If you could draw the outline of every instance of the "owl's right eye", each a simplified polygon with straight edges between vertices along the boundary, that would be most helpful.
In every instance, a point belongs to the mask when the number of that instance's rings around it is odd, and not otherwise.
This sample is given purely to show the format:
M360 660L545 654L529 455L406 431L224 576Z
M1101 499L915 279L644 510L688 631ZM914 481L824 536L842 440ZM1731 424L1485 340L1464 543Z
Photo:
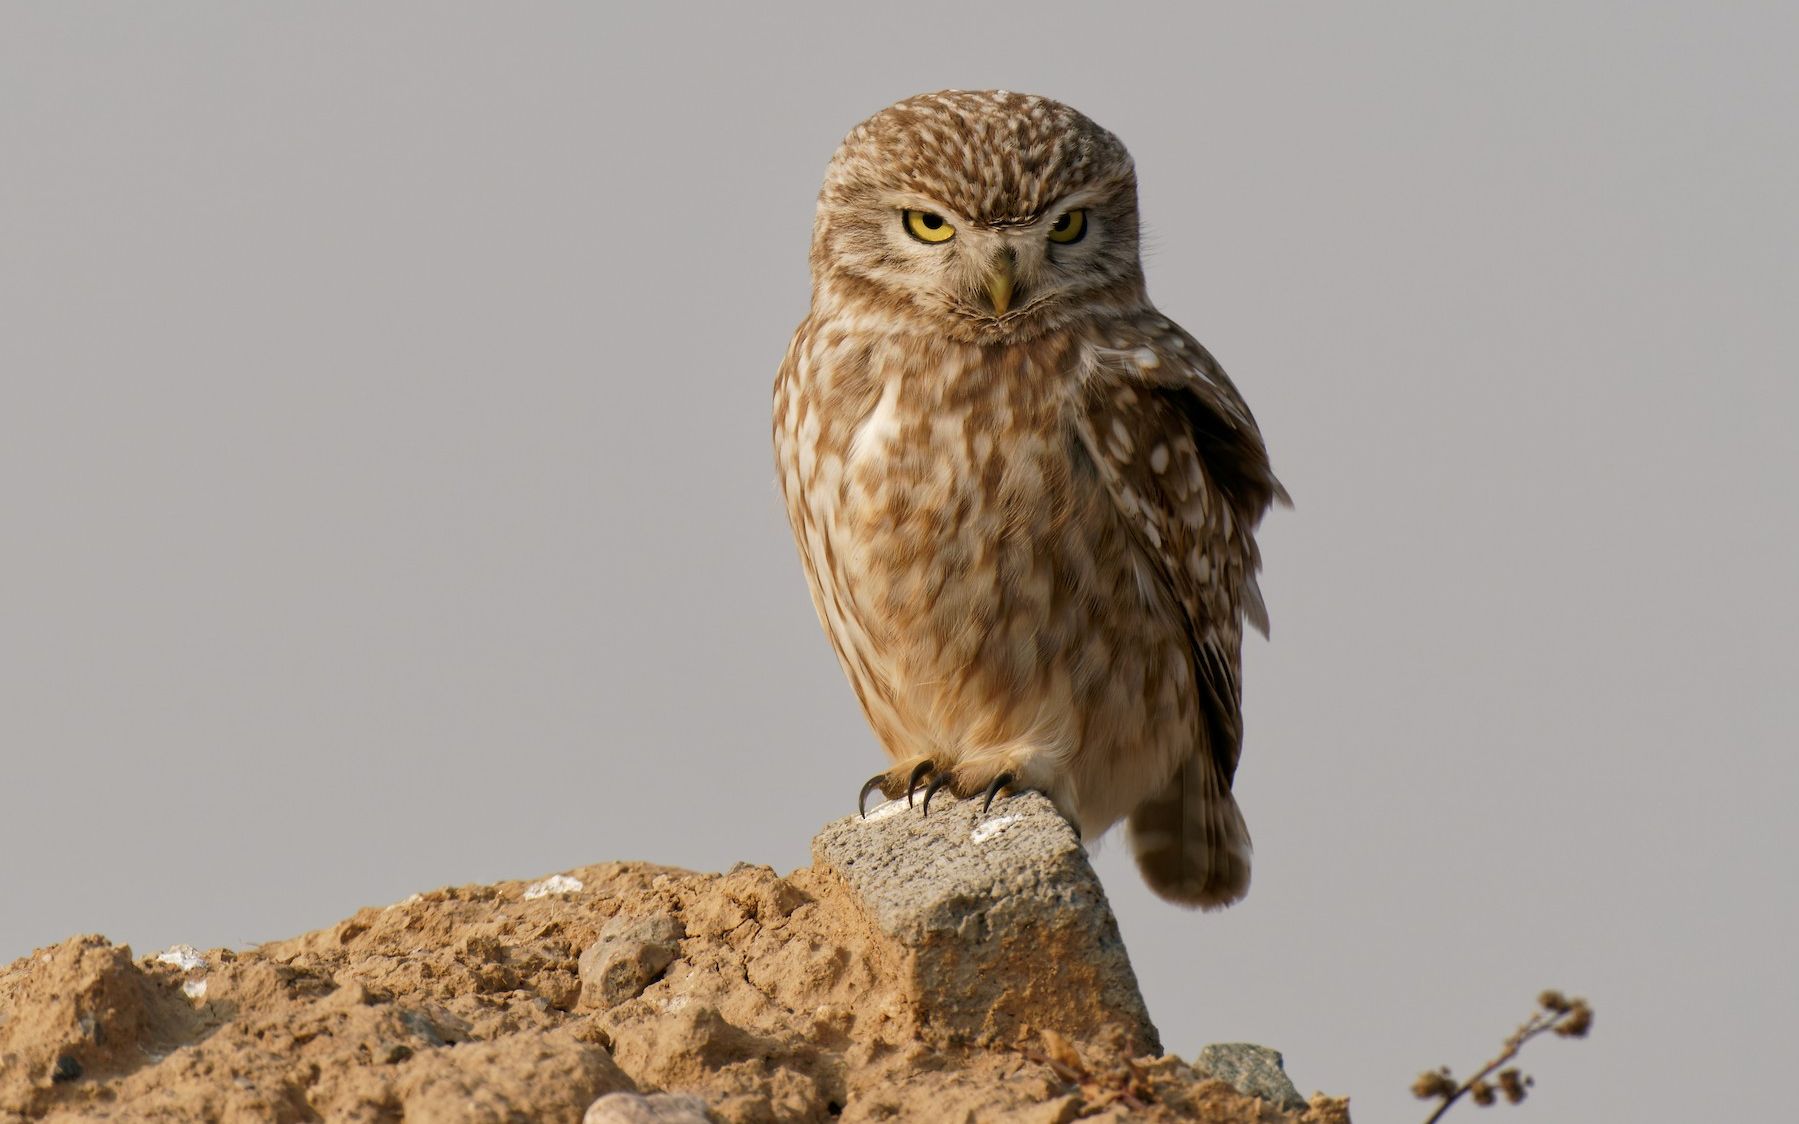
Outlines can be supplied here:
M902 212L903 224L908 233L919 241L931 244L940 244L948 241L954 237L956 229L941 216L935 213L908 209Z

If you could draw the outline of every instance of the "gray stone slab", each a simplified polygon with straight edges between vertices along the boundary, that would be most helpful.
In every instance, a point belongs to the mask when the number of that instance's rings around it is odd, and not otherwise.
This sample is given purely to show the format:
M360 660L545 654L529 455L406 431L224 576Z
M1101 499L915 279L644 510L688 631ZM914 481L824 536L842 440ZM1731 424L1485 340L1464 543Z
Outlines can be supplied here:
M1259 1097L1281 1108L1290 1110L1306 1108L1308 1102L1301 1096L1284 1069L1284 1059L1280 1052L1269 1047L1246 1043L1220 1043L1204 1046L1194 1062L1194 1069L1205 1076L1223 1080L1245 1095Z
M983 815L977 801L957 801L939 792L928 817L901 799L871 810L866 820L850 816L827 826L813 841L814 862L846 881L876 929L896 944L902 971L927 1032L975 1042L1032 1043L1045 1026L1080 1041L1095 1041L1122 1030L1125 1045L1137 1054L1161 1052L1108 902L1076 835L1047 799L1032 792L1000 799Z
M607 1010L639 994L678 956L679 942L685 935L679 919L665 913L642 917L616 916L605 925L598 938L579 958L578 969L582 985L580 1004Z

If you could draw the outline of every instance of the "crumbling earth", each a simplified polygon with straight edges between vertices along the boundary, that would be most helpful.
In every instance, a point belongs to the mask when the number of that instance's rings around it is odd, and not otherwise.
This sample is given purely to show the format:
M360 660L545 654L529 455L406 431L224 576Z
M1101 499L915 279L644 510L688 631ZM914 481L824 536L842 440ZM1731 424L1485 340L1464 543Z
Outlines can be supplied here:
M935 802L928 821L895 805L831 825L814 841L814 865L783 877L763 866L706 874L633 862L590 865L541 881L438 889L296 938L239 951L176 949L143 958L96 935L73 938L0 969L0 1121L173 1121L678 1122L1199 1120L1267 1124L1348 1124L1345 1100L1297 1097L1272 1051L1250 1046L1208 1046L1203 1068L1161 1052L1104 897L1073 834L1042 798L1022 795L981 814L972 803Z

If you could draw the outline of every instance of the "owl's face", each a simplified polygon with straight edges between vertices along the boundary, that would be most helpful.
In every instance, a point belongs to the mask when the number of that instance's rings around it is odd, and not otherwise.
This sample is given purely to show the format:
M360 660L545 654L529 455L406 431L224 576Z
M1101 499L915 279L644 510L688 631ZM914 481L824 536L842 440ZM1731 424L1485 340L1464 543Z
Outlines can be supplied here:
M1111 314L1139 306L1143 301L1134 174L1129 156L1117 139L1074 110L1047 99L1009 93L953 91L910 98L868 119L849 135L832 161L821 194L813 244L814 304L841 313L879 315L898 330L940 333L974 343L1005 343L1029 338L1085 315Z

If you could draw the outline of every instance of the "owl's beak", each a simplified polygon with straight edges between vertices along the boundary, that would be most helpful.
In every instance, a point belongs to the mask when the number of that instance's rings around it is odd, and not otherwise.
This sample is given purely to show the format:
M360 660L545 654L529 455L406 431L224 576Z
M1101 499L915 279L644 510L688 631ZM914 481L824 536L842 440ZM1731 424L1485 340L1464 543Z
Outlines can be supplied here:
M1011 305L1015 290L1015 261L1012 251L1008 248L997 257L987 281L987 289L994 315L999 316L1003 315Z

